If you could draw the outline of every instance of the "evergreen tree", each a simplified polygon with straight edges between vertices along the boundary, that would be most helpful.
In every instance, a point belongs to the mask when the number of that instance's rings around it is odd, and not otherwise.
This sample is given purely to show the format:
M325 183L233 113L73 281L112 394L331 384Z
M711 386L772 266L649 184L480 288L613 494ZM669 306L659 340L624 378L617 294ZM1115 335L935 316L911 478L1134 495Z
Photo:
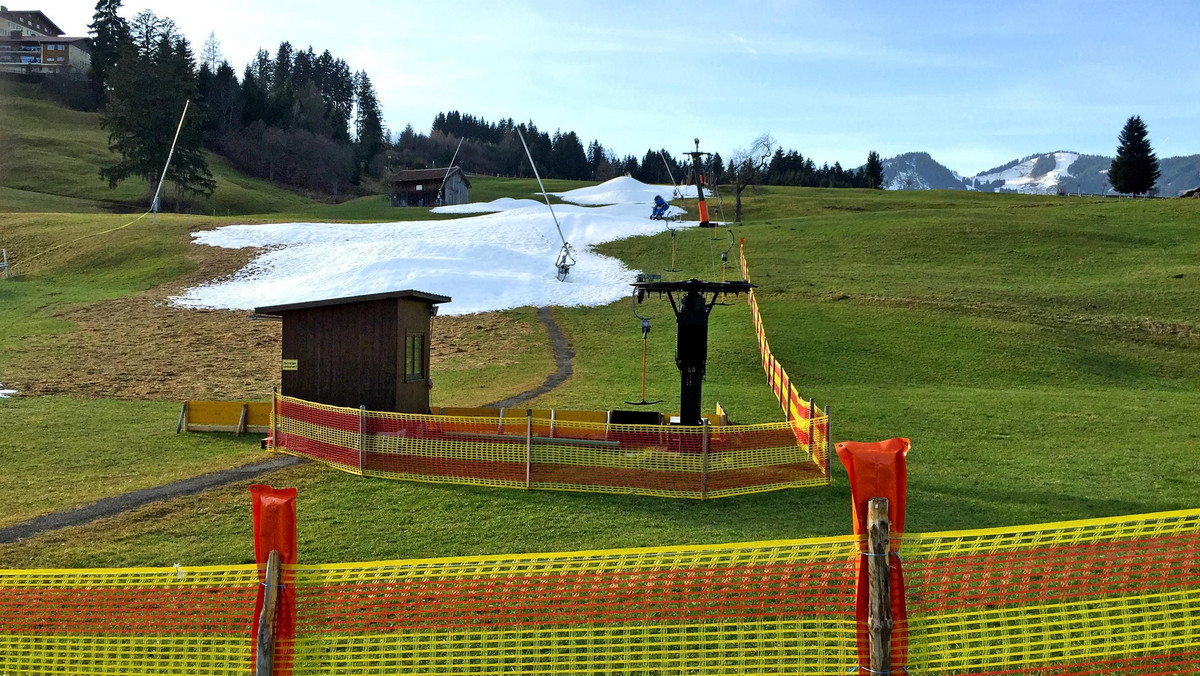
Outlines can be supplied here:
M357 84L356 101L356 147L359 167L364 170L368 170L372 161L383 149L383 137L382 116L374 88L366 72L361 71L354 76Z
M873 150L869 152L866 165L864 169L865 179L865 187L872 189L882 189L884 181L884 170L882 162L878 153Z
M1109 168L1108 179L1110 183L1117 192L1128 194L1141 194L1150 192L1160 175L1158 161L1149 141L1147 128L1139 116L1129 117L1119 136L1119 144L1116 155Z
M101 168L100 175L113 188L127 178L135 176L147 181L152 194L155 190L168 155L185 101L197 98L197 78L194 59L187 40L177 35L173 22L168 19L159 19L147 10L139 14L134 23L134 40L122 44L116 64L109 75L111 93L102 121L109 132L109 148L122 157L118 162ZM181 193L211 195L215 187L203 154L203 110L198 106L192 106L179 136L170 167L165 177Z
M121 0L98 0L92 22L89 26L89 33L92 37L92 44L90 68L90 76L99 91L103 92L110 71L117 61L120 46L129 40L130 34L128 23L116 13L121 5Z

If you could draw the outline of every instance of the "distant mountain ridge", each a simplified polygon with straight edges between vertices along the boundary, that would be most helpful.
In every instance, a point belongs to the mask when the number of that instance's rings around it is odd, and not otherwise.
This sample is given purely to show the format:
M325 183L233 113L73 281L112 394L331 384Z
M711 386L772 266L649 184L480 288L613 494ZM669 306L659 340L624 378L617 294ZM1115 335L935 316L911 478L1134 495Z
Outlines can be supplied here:
M944 189L989 192L1011 192L1027 194L1056 194L1060 192L1091 194L1114 194L1106 175L1113 158L1061 150L1026 156L969 177L965 177L934 160L927 152L911 152L883 160L884 170L884 188L891 190L931 190ZM1160 196L1176 196L1179 192L1200 186L1200 155L1159 159L1161 175L1156 187Z

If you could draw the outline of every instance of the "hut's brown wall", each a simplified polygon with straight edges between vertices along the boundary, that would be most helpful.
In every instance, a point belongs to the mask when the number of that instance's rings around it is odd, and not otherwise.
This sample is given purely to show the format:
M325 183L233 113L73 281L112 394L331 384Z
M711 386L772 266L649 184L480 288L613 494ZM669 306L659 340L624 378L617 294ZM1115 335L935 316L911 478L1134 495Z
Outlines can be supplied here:
M282 391L285 395L338 406L357 407L364 404L370 410L392 411L396 402L397 365L402 366L401 342L397 334L397 299L388 299L347 305L335 305L291 311L284 315L282 359L297 359L297 370L282 372Z
M430 305L425 302L392 298L382 300L291 310L283 313L282 359L297 361L297 371L282 371L281 385L283 394L330 405L353 407L364 405L370 410L426 413L429 409L429 387ZM409 336L419 334L421 346L420 377L410 377L406 372L406 348Z

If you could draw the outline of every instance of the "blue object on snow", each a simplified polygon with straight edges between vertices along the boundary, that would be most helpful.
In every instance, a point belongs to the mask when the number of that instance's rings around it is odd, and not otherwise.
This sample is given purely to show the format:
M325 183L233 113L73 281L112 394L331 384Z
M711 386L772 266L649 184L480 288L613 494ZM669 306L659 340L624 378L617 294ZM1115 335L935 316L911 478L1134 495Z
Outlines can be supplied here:
M660 220L664 218L670 206L661 196L656 195L654 199L654 205L652 213L650 217L653 220Z

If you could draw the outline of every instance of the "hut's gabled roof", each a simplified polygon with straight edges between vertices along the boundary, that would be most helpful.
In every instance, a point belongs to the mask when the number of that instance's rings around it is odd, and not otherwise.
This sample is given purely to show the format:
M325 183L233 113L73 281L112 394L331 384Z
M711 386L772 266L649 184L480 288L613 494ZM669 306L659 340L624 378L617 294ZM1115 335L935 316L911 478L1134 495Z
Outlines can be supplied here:
M290 311L345 304L393 299L402 299L406 298L434 304L452 302L450 297L410 289L401 291L347 297L268 306L256 307L254 311L257 314L271 315Z
M395 172L392 181L394 185L413 183L420 183L435 182L440 183L451 175L459 175L469 188L471 185L464 172L462 172L461 168L456 166L450 169L448 175L446 169L403 170Z

